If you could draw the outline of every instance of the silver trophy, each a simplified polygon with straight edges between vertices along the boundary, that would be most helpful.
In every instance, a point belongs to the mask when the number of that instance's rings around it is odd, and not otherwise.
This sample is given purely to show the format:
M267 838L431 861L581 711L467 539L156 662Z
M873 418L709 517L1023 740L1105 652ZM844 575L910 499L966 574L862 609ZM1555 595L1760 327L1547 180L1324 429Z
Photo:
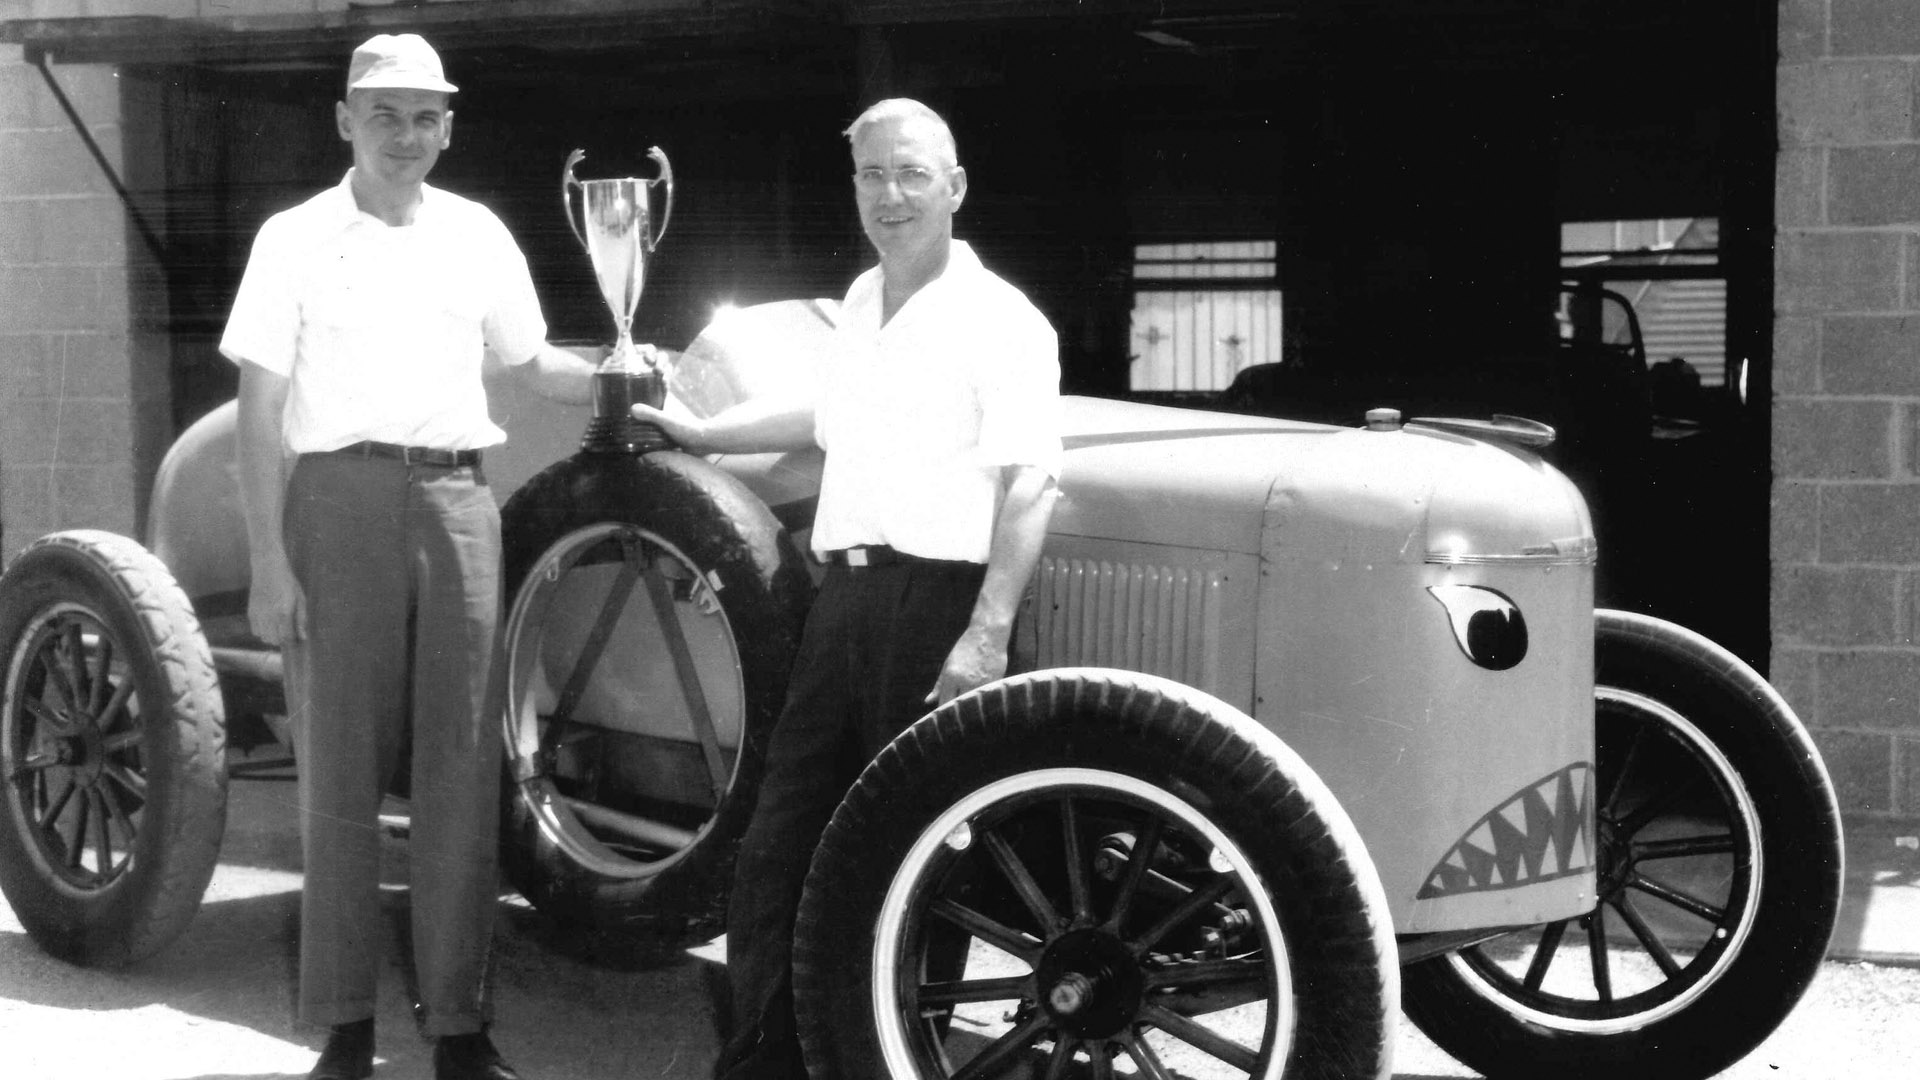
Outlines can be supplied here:
M632 419L629 406L638 401L658 408L665 398L665 381L653 356L636 350L630 328L644 285L647 263L664 233L673 205L673 174L665 154L656 146L648 151L661 170L658 178L575 179L574 168L587 155L577 148L566 158L561 189L569 223L592 263L602 295L613 314L618 335L612 349L595 374L593 382L593 417L582 440L582 448L590 451L640 453L671 445L659 428ZM649 187L664 185L664 200L657 230L651 227ZM580 212L573 207L574 188L580 189Z

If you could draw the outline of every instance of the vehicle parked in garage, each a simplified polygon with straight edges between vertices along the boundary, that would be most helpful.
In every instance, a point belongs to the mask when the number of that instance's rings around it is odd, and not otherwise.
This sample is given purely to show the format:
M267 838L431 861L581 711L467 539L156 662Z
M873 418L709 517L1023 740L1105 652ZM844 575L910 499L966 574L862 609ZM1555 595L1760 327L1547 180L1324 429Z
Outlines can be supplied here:
M1739 385L1704 387L1685 358L1650 356L1637 309L1627 295L1591 279L1569 279L1560 287L1557 317L1561 332L1556 345L1531 354L1488 358L1469 348L1446 348L1384 364L1268 363L1245 368L1209 405L1223 411L1345 424L1368 408L1386 406L1424 418L1509 415L1543 423L1553 430L1536 448L1544 459L1571 478L1585 497L1605 559L1596 566L1596 595L1601 605L1658 615L1753 649L1750 606L1741 595L1750 567L1726 549L1705 560L1667 558L1674 534L1743 528L1744 476L1738 444L1745 436Z
M820 1077L1108 1076L1120 1061L1143 1076L1387 1076L1399 1008L1442 1047L1490 1076L1710 1076L1758 1045L1796 1003L1816 969L1835 921L1842 869L1838 811L1823 764L1791 708L1749 667L1700 635L1649 617L1593 608L1593 524L1577 488L1538 456L1539 428L1514 421L1425 423L1376 409L1342 426L1069 398L1062 497L1015 641L1020 674L960 698L914 724L866 770L836 814L813 864L795 941L797 1008L810 1067ZM701 459L679 453L567 455L580 419L506 397L496 402L514 441L487 461L502 497L507 585L500 726L508 757L505 863L515 885L540 909L579 932L689 943L718 933L726 879L817 569L804 551L820 460L814 452ZM230 408L184 433L158 476L150 553L126 538L71 532L36 541L0 577L0 647L7 657L0 727L0 883L23 923L48 951L79 963L121 963L155 951L189 919L213 865L223 811L222 742L275 710L276 660L244 636L245 551L232 485ZM803 379L831 324L831 305L788 301L727 314L676 359L676 405L705 412Z

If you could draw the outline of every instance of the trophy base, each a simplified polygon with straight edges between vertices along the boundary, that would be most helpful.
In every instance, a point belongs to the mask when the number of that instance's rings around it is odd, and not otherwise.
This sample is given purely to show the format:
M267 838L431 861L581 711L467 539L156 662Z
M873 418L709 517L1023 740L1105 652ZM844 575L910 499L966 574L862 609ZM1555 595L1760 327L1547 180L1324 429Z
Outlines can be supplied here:
M656 425L631 417L630 408L633 403L643 403L659 409L665 399L665 380L658 371L603 371L594 373L592 384L594 414L582 436L581 450L589 453L637 455L676 446Z
M590 453L639 455L665 449L673 449L677 446L656 426L629 418L623 420L604 420L597 418L590 421L583 435L580 446L582 451Z

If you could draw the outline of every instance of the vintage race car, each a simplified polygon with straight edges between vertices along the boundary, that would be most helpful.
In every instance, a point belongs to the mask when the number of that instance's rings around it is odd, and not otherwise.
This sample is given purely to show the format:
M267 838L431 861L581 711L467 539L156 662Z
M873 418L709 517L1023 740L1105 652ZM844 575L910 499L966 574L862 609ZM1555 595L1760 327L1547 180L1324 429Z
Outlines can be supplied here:
M921 718L867 768L835 815L814 858L794 943L796 1005L815 1077L1166 1076L1387 1076L1400 1012L1463 1062L1494 1076L1708 1076L1747 1053L1780 1023L1813 978L1835 921L1842 868L1838 810L1824 767L1794 713L1749 666L1685 628L1592 604L1597 544L1579 491L1534 453L1544 433L1519 421L1411 420L1381 409L1339 426L1069 397L1062 496L1015 638L1015 673ZM507 589L499 724L508 763L504 863L516 888L576 934L681 943L711 939L818 568L805 550L820 456L572 453L582 418L495 385L495 403L513 437L486 465L502 497ZM7 656L0 728L0 885L38 942L76 963L117 963L158 950L189 919L213 865L224 811L223 738L279 711L279 659L244 634L246 550L234 499L231 406L183 434L157 478L150 548L98 532L40 539L0 578L0 644ZM728 313L673 362L673 406L704 413L803 381L829 338L831 304L787 301Z

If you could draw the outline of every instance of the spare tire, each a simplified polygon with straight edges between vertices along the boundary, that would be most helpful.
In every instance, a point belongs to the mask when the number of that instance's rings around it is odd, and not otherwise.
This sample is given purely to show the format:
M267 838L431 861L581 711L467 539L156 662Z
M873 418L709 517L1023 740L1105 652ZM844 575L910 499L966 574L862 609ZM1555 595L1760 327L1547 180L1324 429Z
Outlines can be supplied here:
M812 862L795 930L794 983L797 1029L813 1080L923 1080L1005 1075L1110 1076L1123 1058L1143 1076L1210 1075L1225 1065L1234 1075L1351 1080L1389 1075L1396 1031L1399 968L1385 896L1357 832L1321 781L1277 737L1222 702L1176 683L1130 672L1064 668L1005 680L959 698L908 728L868 767L837 810Z
M643 456L581 454L546 469L523 486L502 510L507 609L504 625L502 730L509 774L502 861L511 881L536 907L574 935L614 934L626 943L674 946L710 939L724 928L725 895L739 838L751 811L767 736L781 707L812 587L797 549L763 502L731 476L702 460L674 451Z
M226 802L225 735L221 700L209 651L189 602L160 561L130 539L105 532L74 531L45 536L20 553L0 577L0 650L4 650L4 706L0 708L0 887L26 930L49 954L78 965L118 966L152 955L181 933L196 911L216 865L224 827Z

